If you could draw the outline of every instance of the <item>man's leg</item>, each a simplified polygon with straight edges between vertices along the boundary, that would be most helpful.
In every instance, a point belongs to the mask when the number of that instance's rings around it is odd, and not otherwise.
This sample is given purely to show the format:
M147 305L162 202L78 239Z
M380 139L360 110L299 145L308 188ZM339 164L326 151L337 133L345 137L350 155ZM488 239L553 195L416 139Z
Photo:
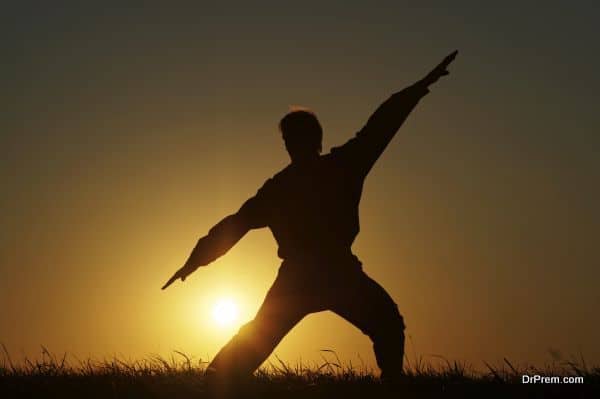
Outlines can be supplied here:
M243 326L239 331L219 352L207 368L207 375L224 379L249 377L271 353L281 340L310 310L308 305L302 296L298 295L288 279L283 278L280 273L267 295L257 314L253 320Z
M349 278L345 291L339 293L339 297L335 299L331 310L355 325L372 340L375 354L378 365L381 370L381 378L385 380L392 380L402 375L402 370L404 351L404 331L405 327L403 319L398 310L397 306L388 293L376 282L361 271Z

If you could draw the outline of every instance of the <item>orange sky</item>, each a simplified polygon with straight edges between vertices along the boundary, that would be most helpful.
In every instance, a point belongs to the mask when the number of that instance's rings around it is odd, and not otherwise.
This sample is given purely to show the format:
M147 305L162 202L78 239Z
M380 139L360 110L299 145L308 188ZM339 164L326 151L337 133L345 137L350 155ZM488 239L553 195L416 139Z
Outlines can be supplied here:
M0 339L15 356L36 354L41 343L56 352L98 357L120 354L137 357L180 350L201 358L211 357L235 330L217 328L209 318L212 304L222 295L238 298L242 322L250 319L274 278L279 264L273 239L267 230L251 232L226 257L161 293L160 286L181 265L198 238L225 215L235 211L261 184L289 162L276 125L291 104L313 108L324 126L324 150L348 140L363 125L374 108L392 92L416 81L454 47L461 51L449 78L440 83L420 104L367 178L361 205L361 232L353 248L367 272L389 291L407 321L407 356L438 354L482 367L482 361L550 362L549 348L559 349L566 358L581 352L590 364L600 362L598 305L600 172L597 104L599 55L591 52L597 32L592 2L567 10L549 7L545 9L477 6L413 8L394 1L370 8L346 2L344 8L303 3L291 6L264 5L264 12L243 6L197 10L46 8L4 10L2 45L9 62L0 66L6 87L0 97L2 109L0 176L3 190L0 200ZM320 361L320 349L335 349L342 359L374 366L369 340L356 329L330 313L307 316L275 351L285 360Z

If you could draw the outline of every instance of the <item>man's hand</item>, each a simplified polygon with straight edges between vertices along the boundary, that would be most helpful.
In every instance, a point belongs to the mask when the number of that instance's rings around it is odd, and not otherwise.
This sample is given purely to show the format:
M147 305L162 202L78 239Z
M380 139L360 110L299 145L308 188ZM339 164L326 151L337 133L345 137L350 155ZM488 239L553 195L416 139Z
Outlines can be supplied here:
M186 279L188 275L194 272L197 268L186 263L186 265L185 265L178 270L167 282L161 289L163 290L165 289L178 279L181 279L182 283Z
M163 291L165 289L178 279L181 279L182 283L186 279L188 275L192 273L201 266L206 265L216 258L211 255L210 253L214 244L214 238L211 240L210 236L206 236L199 239L196 245L189 256L183 267L180 268L167 282L162 288Z
M432 84L438 81L441 77L449 74L447 68L452 62L455 58L458 52L458 49L453 52L445 57L443 61L434 68L426 77L421 80L421 83L428 87Z

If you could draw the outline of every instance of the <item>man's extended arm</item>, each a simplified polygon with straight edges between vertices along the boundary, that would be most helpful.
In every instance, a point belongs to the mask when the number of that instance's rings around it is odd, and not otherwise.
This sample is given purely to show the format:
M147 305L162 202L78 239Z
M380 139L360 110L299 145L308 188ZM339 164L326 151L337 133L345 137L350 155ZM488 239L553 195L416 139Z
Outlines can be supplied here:
M266 195L267 187L270 181L266 181L268 182L258 191L256 195L245 202L237 213L227 216L209 230L207 235L199 239L183 267L182 267L172 276L162 288L166 288L178 279L185 281L186 277L193 272L199 267L209 264L230 250L249 230L266 226L266 212L268 208L268 203Z
M356 169L363 175L367 174L421 98L425 96L429 91L428 87L441 77L448 74L447 68L456 56L456 51L448 56L425 77L414 84L394 94L379 106L369 119L365 126L357 133L355 137L342 146L331 150L333 154L337 152L347 159L349 166Z
M207 265L223 255L231 249L251 228L249 225L239 213L227 216L209 230L208 234L204 237L200 238L189 257L188 262L193 267L197 267Z

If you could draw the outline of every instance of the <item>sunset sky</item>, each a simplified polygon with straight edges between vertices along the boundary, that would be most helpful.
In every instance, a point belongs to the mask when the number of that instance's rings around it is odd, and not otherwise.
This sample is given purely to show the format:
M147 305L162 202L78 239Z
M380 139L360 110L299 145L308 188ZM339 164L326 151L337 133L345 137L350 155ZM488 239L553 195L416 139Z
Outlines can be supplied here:
M421 101L367 178L361 204L361 231L353 247L366 272L390 291L406 321L408 359L435 354L481 366L508 358L517 363L550 363L549 349L559 350L564 358L582 353L588 363L600 364L600 252L600 97L599 7L592 0L537 7L510 0L493 5L463 1L416 7L414 2L258 2L231 1L192 8L158 7L60 6L58 2L3 6L0 13L1 78L0 157L0 339L15 358L38 355L41 344L56 353L99 358L116 355L137 358L180 350L202 359L211 358L243 322L250 321L275 277L280 262L272 235L267 229L252 231L223 258L162 292L159 288L183 263L197 239L224 216L235 211L265 180L290 163L276 124L293 104L312 108L324 127L324 151L351 138L383 99L421 78L454 48L460 51L450 73ZM334 349L343 361L375 366L369 339L341 318L327 312L306 317L274 352L285 361L321 362L321 349ZM237 305L238 318L232 324L216 322L213 309L220 300Z

